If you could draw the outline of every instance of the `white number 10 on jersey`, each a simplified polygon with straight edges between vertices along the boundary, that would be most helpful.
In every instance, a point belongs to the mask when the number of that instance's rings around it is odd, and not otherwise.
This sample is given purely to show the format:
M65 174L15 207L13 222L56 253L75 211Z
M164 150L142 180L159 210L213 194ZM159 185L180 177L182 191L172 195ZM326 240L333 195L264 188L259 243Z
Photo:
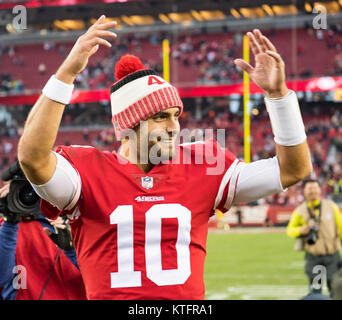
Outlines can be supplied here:
M158 204L151 207L145 214L146 221L145 230L145 246L146 268L146 274L149 279L159 286L184 284L191 274L190 265L190 253L189 246L190 242L191 220L191 211L179 204ZM118 272L111 273L111 288L134 287L141 287L141 271L134 271L133 222L133 205L126 205L117 207L110 216L110 224L117 224L117 254ZM178 233L176 245L177 257L177 269L162 270L161 251L161 235L162 219L177 218L178 222Z

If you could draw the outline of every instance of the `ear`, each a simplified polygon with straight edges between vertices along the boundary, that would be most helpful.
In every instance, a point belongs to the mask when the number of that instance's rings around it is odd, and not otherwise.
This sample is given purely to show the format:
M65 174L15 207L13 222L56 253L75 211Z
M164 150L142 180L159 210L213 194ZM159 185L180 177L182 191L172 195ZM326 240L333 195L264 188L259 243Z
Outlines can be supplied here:
M129 141L129 138L130 137L126 136L122 139L121 140L121 145L123 145Z

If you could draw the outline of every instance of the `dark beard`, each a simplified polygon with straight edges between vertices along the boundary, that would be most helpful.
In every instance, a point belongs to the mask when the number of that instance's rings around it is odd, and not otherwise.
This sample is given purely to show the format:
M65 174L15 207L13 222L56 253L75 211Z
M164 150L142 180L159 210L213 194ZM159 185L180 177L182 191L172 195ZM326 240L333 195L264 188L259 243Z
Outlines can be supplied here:
M152 164L157 164L161 162L164 162L173 160L176 155L176 149L174 145L172 147L164 148L158 145L158 142L154 143L150 149L149 147L149 162L154 163ZM152 147L153 148L154 148L153 152L151 152Z

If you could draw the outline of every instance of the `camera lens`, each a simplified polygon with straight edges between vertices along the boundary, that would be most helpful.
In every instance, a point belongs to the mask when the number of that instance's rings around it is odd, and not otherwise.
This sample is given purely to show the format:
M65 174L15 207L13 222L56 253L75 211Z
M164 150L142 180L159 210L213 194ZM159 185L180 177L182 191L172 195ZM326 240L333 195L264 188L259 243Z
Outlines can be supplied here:
M20 191L19 192L19 199L21 202L22 203L27 206L31 206L35 204L38 200L39 198L38 196L30 185L25 185L27 186L22 187Z
M318 236L318 231L313 228L311 228L309 234L307 238L307 243L310 245L312 245L316 243Z

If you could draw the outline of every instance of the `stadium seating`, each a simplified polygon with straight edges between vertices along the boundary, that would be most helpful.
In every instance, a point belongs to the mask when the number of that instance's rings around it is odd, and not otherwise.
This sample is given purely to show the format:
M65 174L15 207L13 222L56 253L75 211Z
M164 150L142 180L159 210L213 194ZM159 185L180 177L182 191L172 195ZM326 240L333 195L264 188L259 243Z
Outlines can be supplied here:
M282 55L286 63L288 77L313 76L333 74L334 70L334 59L339 51L338 47L328 46L325 37L321 41L314 32L310 33L305 29L298 29L294 32L290 29L265 32ZM58 43L52 49L44 50L44 44L19 45L14 47L14 53L11 57L8 53L3 53L0 60L0 69L2 74L11 74L12 80L19 79L23 80L26 89L39 90L47 80L52 73L54 73L63 60L66 53L72 48L72 43ZM208 67L207 57L204 65L196 63L200 43L206 42L207 46L203 51L205 55L212 51L216 52L217 60L226 61L227 50L234 48L233 56L228 63L232 64L233 58L242 57L242 44L233 42L234 33L211 33L209 34L196 34L191 36L191 44L193 49L184 52L180 49L186 35L179 36L176 41L172 40L172 52L179 51L180 55L177 59L172 54L171 63L171 79L177 85L187 85L197 83L200 78L203 67ZM118 41L117 47L113 47L112 52L105 50L100 50L90 61L90 65L95 66L108 58L110 63L106 63L105 72L109 76L105 77L89 78L90 87L107 87L115 80L111 68L119 56L127 52L138 55L148 65L162 64L160 38L156 43L151 41L150 37L135 39L129 34ZM45 72L39 73L38 68L41 63L46 67ZM227 81L241 80L241 73L236 77ZM220 61L209 62L209 67L211 67ZM342 37L336 33L336 40ZM211 81L215 82L215 77Z

